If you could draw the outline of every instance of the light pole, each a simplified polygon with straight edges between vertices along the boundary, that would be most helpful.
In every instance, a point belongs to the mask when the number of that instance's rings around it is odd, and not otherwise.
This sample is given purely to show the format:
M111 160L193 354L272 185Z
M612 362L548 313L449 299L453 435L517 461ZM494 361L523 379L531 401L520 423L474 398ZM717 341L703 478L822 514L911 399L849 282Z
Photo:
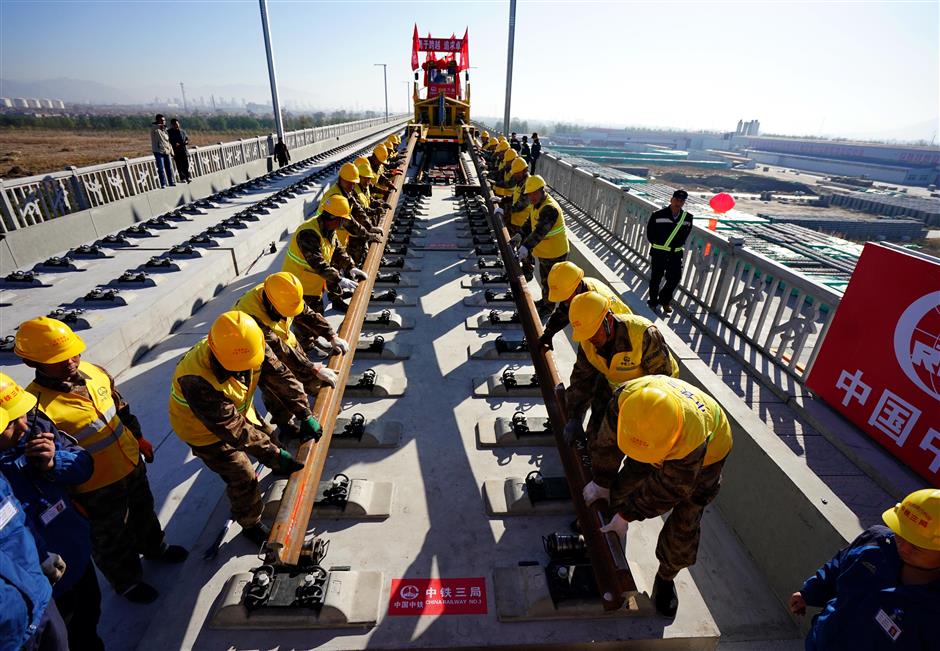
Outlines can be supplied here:
M510 132L510 116L511 94L514 42L516 4L516 0L510 0L509 32L508 39L507 67L505 101L504 120L503 132L507 134Z
M411 108L411 87L412 81L403 81L402 83L406 85L406 113L410 113L412 109Z
M272 106L274 114L275 124L278 138L283 140L284 136L284 132L279 101L274 63L273 58L269 25L267 11L267 4L266 0L259 0L263 31L268 67L272 98Z
M386 122L388 119L388 104L387 81L387 64L383 63L376 63L375 66L383 66L384 95L385 93L385 116Z

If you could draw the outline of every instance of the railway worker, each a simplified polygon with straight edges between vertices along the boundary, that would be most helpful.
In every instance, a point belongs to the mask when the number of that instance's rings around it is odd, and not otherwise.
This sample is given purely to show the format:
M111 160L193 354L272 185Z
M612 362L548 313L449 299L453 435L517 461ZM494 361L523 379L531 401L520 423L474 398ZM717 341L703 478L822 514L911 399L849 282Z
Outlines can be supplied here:
M523 191L527 196L530 205L529 218L520 231L521 243L516 250L518 258L524 261L534 256L538 263L539 275L542 292L542 296L537 303L539 315L548 315L553 309L553 305L548 296L548 275L554 265L567 259L569 249L563 212L555 199L546 192L544 179L538 175L531 175L526 181Z
M730 425L720 405L699 388L678 379L662 375L650 375L631 380L620 386L609 403L598 434L589 446L593 478L582 491L587 505L606 499L615 515L600 531L615 532L624 540L630 522L657 517L671 511L660 533L656 549L659 565L651 596L657 611L666 617L674 617L679 604L673 581L679 570L695 564L704 509L718 494L724 462L732 447L732 435Z
M524 161L517 157L510 166L510 177L513 191L511 196L502 198L495 212L497 216L502 218L511 237L520 232L522 227L528 220L530 207L528 201L527 195L523 192L525 183L528 177L528 164ZM509 210L509 218L505 218L505 211Z
M342 222L342 226L337 235L339 242L345 249L356 266L360 267L364 264L369 244L383 241L383 232L374 226L365 206L360 203L359 196L355 190L361 181L358 169L354 163L348 162L341 166L337 179L326 191L321 199L320 206L317 212L322 212L323 203L334 195L341 195L346 198L350 206L350 219ZM342 301L341 296L337 296L338 301Z
M404 152L398 151L401 143L401 138L396 134L392 134L386 142L386 147L389 153L389 163L397 165L404 158Z
M500 142L495 138L491 138L484 147L483 150L482 155L488 169L492 169L496 149Z
M870 527L815 572L789 600L790 612L805 616L807 605L823 608L814 618L804 647L809 651L830 649L839 651L885 649L909 650L936 649L938 644L937 623L940 618L940 489L922 489L907 495L904 500L882 513L883 524Z
M588 443L595 437L614 390L625 382L642 376L659 374L677 377L679 369L661 334L652 322L641 316L617 311L609 295L588 291L573 297L568 314L572 324L572 339L579 344L576 361L572 370L566 395L568 418L565 428L565 441L570 445L576 440L584 440L583 418L590 405L591 413L587 429Z
M72 488L72 498L88 516L91 528L93 560L117 593L136 603L152 603L159 592L144 580L140 556L165 563L182 563L189 554L182 546L166 544L163 530L154 510L154 502L142 457L150 464L154 458L154 447L143 435L141 425L106 370L81 358L86 344L63 322L45 316L21 323L16 335L14 351L35 373L35 380L25 389L37 397L39 407L62 431L76 439L79 445L92 455L95 469L90 479Z
M328 291L332 301L339 301L338 309L343 312L343 307L349 307L339 298L344 292L356 290L357 280L364 280L367 276L361 269L357 268L337 238L337 232L345 222L350 220L351 207L344 196L336 194L322 202L317 215L301 224L291 238L281 271L290 272L300 280L303 287L305 303L314 311L322 315L324 311L323 292ZM294 321L306 332L315 328L302 313ZM352 280L341 274L348 269Z
M504 139L500 139L493 150L493 156L487 165L494 182L500 177L497 174L499 167L502 163L502 158L504 153L509 150L509 143Z
M481 133L480 140L480 149L485 148L488 143L490 139L489 133L485 130Z
M373 227L378 227L382 217L391 206L388 202L373 197L371 191L373 182L376 177L367 158L363 157L358 157L355 162L360 177L360 181L356 190L361 205L365 207L370 219L370 222Z
M511 167L512 163L518 158L518 154L515 150L509 149L503 153L503 160L495 175L494 193L503 199L512 197L513 191L513 187Z
M293 319L303 313L309 330L304 333L308 340L315 340L320 337L330 344L332 354L343 354L349 351L349 343L338 336L324 317L310 309L303 300L303 287L297 277L288 272L281 271L270 275L261 283L252 288L239 298L232 309L243 312L253 318L261 329L266 344L301 384L308 395L315 397L323 385L335 386L337 378L336 372L319 362L311 362L292 330ZM293 413L271 389L267 384L261 384L261 390L264 403L281 432L295 438L300 434L292 423Z
M385 164L388 160L388 151L384 144L379 144L374 148L372 153L368 159L376 178L372 187L372 193L382 199L386 199L391 190L393 181L391 173L387 173L387 169Z
M248 453L265 465L282 473L290 474L304 468L289 452L282 448L270 427L258 415L253 406L253 396L259 384L271 392L298 421L301 440L320 439L321 426L311 413L303 387L265 342L264 334L255 320L243 312L229 311L219 316L210 328L209 334L184 354L174 370L168 403L170 423L177 436L191 448L193 454L224 480L233 518L242 528L242 534L259 546L267 540L270 530L261 520L263 505L255 471L249 459Z
M668 316L672 311L672 297L681 280L683 260L683 248L692 229L693 215L682 209L689 194L681 189L674 192L670 201L670 205L660 210L653 212L647 224L646 235L650 245L650 258L651 268L649 305L652 310L660 305ZM665 282L660 290L660 285L665 275Z
M10 420L7 424L0 418L0 472L5 476L22 506L35 539L43 570L53 587L53 596L67 626L70 646L74 649L103 650L105 646L97 634L101 597L96 571L90 557L91 545L90 527L87 518L77 510L69 495L70 488L88 481L93 474L94 462L90 454L57 428L48 417L38 409L37 398L0 372L0 400Z
M568 260L554 266L548 276L548 300L556 305L544 327L543 333L538 340L548 350L553 350L552 341L553 337L570 323L569 316L569 305L576 296L592 291L600 294L610 301L609 309L614 314L633 314L630 309L608 286L598 279L586 277L583 269Z

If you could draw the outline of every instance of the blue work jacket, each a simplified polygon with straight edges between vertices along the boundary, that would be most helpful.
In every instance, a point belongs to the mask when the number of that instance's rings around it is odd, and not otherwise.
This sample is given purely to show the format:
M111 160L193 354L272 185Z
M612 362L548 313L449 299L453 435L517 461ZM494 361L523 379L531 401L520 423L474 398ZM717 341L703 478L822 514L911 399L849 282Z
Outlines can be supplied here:
M12 651L20 649L34 634L52 597L52 590L48 580L41 569L35 543L26 523L26 516L9 483L0 474L0 651Z
M54 596L59 596L71 588L82 577L88 566L91 551L90 528L87 519L75 509L69 495L69 487L86 482L93 473L94 462L91 455L83 449L69 436L61 432L43 412L38 411L31 429L32 433L51 432L55 438L56 452L53 470L44 473L37 470L27 459L25 452L26 437L21 438L14 448L0 452L0 470L9 482L27 517L27 523L34 536L40 559L44 559L48 551L59 554L66 563L66 571L54 587Z
M901 560L898 553L894 533L888 528L880 525L871 527L824 565L804 583L801 592L807 605L822 607L822 612L815 616L806 643L807 651L868 651L873 650L920 651L940 649L940 579L919 587L900 584Z

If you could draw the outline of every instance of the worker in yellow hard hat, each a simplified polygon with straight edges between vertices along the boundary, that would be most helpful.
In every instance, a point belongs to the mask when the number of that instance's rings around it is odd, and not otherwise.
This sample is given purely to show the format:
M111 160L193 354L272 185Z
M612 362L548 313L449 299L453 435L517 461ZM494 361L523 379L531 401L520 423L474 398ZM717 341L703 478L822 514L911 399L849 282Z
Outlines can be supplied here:
M525 183L529 176L527 163L518 156L511 163L509 171L509 181L512 194L501 198L499 206L495 210L496 216L502 218L510 235L513 236L520 232L523 224L528 221L530 207L528 202L528 198L523 191ZM506 216L507 210L509 214L508 220Z
M35 380L25 389L36 397L40 408L60 430L73 437L94 459L94 472L89 480L73 488L73 499L88 514L92 535L92 553L95 563L117 592L135 603L151 603L158 595L157 589L142 580L141 553L148 559L178 564L187 558L187 551L179 546L166 544L162 527L154 511L154 502L142 457L149 463L154 460L154 446L143 436L142 427L105 369L82 359L86 344L63 322L45 316L23 322L16 332L14 351L35 373Z
M540 175L532 175L526 180L523 191L527 196L530 206L528 223L523 224L520 232L516 237L516 253L520 261L527 261L531 255L537 260L542 297L536 304L540 315L547 315L555 308L548 296L548 275L554 265L567 259L569 248L563 211L554 198L547 193L545 180Z
M646 375L660 374L677 377L679 369L660 332L652 322L639 315L614 311L614 305L610 297L594 291L588 291L573 297L568 314L572 327L572 339L579 344L576 361L572 370L566 395L568 421L565 427L565 439L569 444L584 437L583 418L590 405L591 415L587 429L587 441L593 440L614 390L624 382Z
M499 197L504 198L508 198L512 196L513 192L511 165L518 157L518 152L513 149L508 149L503 153L502 162L495 173L494 180L493 191Z
M721 406L709 395L697 387L678 379L662 375L649 375L628 381L617 389L609 403L597 437L590 446L592 480L583 488L583 498L588 505L606 499L614 516L600 531L615 532L624 539L630 522L654 518L670 513L660 533L656 553L659 564L651 596L657 611L666 617L674 617L679 604L673 580L679 571L695 563L704 509L718 494L724 462L732 447L731 427Z
M360 182L360 175L358 169L354 163L348 161L341 166L337 179L326 191L321 199L320 206L332 196L339 194L346 198L350 206L350 219L343 221L340 229L337 233L338 240L358 268L364 264L368 250L368 246L372 243L381 242L383 238L383 231L373 225L365 207L360 203L358 195L355 191ZM319 213L323 208L318 208Z
M386 164L389 158L388 149L384 144L379 144L374 148L372 153L368 159L373 171L375 175L375 180L373 184L373 193L384 200L388 195L391 190L393 182L391 170L387 172Z
M315 397L323 385L335 386L337 379L336 372L319 362L312 362L304 351L292 330L294 319L301 314L305 315L304 324L310 329L304 333L308 340L322 339L332 350L333 354L342 354L349 351L349 344L338 336L325 318L308 307L303 300L303 286L297 277L288 272L281 271L273 274L241 296L232 308L251 316L262 330L266 344L303 387L307 394ZM292 423L293 413L289 408L271 388L270 383L262 383L261 390L264 403L281 432L295 434L296 427Z
M303 286L305 303L314 311L322 314L324 310L323 293L328 290L337 311L345 311L349 306L340 298L345 291L353 292L358 285L357 280L364 280L367 276L361 269L357 268L337 238L337 232L345 221L350 220L351 207L345 196L336 194L321 202L320 210L315 217L302 223L294 233L290 241L282 269L295 275ZM315 326L305 324L303 314L296 322L308 330ZM344 277L343 272L348 270L351 278ZM309 342L301 342L307 350Z
M484 130L480 135L479 141L480 143L479 148L481 149L485 148L488 143L490 139L490 136L488 132Z
M322 432L319 422L312 414L303 387L265 342L264 334L255 319L240 311L228 311L219 316L211 326L208 335L184 354L174 370L168 403L170 423L175 433L209 469L219 474L225 482L233 518L242 528L242 533L257 545L265 544L271 529L261 522L263 505L256 475L248 454L267 466L287 475L304 468L280 443L269 426L257 414L253 406L253 396L258 386L266 387L299 422L298 430L302 441L320 438Z
M571 301L577 296L590 291L599 293L610 301L610 311L615 314L632 314L632 310L605 284L600 280L585 276L584 270L570 261L564 261L553 266L548 276L548 299L555 307L544 327L543 332L539 339L540 343L549 350L553 350L552 341L555 334L563 329L570 323L569 308Z
M871 526L821 567L789 598L790 613L803 616L808 605L823 609L814 617L806 642L806 649L936 649L938 641L938 617L940 613L940 489L928 488L912 492L899 503L882 514L884 525Z
M367 158L363 157L356 158L355 164L359 173L360 181L355 191L356 191L360 204L364 206L369 217L372 226L377 227L380 223L382 217L391 206L388 202L372 196L372 186L376 176Z

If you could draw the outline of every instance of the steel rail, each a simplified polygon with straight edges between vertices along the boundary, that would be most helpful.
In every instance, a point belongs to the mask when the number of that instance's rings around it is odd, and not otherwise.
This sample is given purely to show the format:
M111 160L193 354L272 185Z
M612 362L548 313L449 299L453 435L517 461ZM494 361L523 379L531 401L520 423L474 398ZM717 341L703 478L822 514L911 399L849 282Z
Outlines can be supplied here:
M476 150L471 147L471 154L481 180L481 192L489 208L488 217L495 233L531 356L566 477L580 527L594 571L596 581L605 610L616 610L622 607L629 596L638 590L629 568L619 536L615 533L602 534L599 529L609 521L609 513L588 507L582 496L582 489L591 479L574 448L564 443L563 434L566 418L564 402L564 386L559 377L552 353L538 343L543 329L519 264L509 242L510 238L506 226L493 213L494 206L493 197Z
M266 547L267 561L279 565L297 565L300 557L326 459L360 333L397 204L417 141L416 133L412 133L408 138L404 161L403 173L395 178L392 189L386 200L390 204L380 224L384 237L383 242L371 244L363 268L368 278L360 282L350 301L349 308L338 335L350 343L350 351L344 355L332 357L328 365L338 375L335 387L326 386L319 391L312 410L322 427L322 435L319 441L310 440L300 446L296 458L305 464L303 469L291 475L284 491Z

